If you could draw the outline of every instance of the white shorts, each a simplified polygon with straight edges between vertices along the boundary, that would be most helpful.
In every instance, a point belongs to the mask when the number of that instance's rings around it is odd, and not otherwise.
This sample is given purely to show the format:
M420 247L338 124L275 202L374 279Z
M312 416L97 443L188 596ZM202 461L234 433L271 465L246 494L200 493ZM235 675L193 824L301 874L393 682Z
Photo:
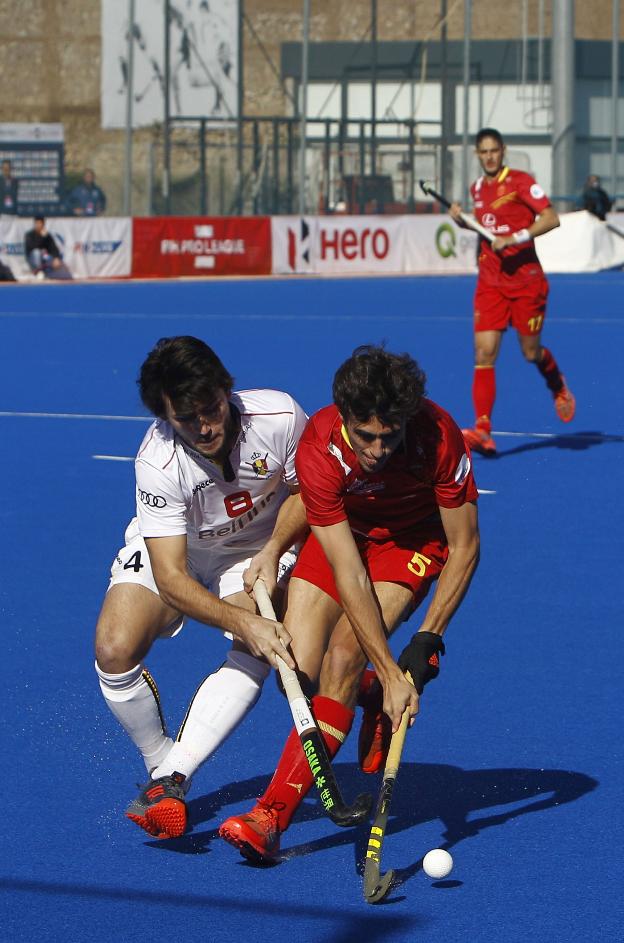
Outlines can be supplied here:
M211 592L223 599L240 592L244 591L243 573L249 566L252 556L240 557L240 552L226 551L217 551L211 548L210 552L200 551L195 554L189 554L188 565L189 574ZM144 540L139 532L137 519L135 517L127 527L125 534L125 545L119 550L111 567L111 576L108 589L122 583L131 583L143 586L159 596L158 589L153 576L149 555ZM278 566L278 585L282 588L286 587L297 558L295 550L289 550L281 556ZM161 634L168 637L177 634L183 626L186 617L182 617ZM230 633L225 633L230 638Z

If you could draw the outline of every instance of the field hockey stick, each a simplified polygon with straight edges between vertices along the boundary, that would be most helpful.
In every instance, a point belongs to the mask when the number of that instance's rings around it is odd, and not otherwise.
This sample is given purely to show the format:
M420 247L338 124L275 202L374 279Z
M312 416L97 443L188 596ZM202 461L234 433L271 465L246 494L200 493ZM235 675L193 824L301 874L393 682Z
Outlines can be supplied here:
M478 233L489 242L493 242L495 238L494 234L477 221L475 217L465 212L460 212L460 217L467 226ZM419 184L423 192L427 195L432 197L445 207L450 209L451 203L444 197L423 180L419 180Z
M372 797L368 794L359 794L351 806L344 802L328 756L323 738L301 688L296 672L288 666L278 654L277 661L279 673L297 731L325 812L337 826L346 827L358 825L368 817L372 803ZM259 578L254 585L254 594L260 613L264 618L276 621L276 616L265 583Z
M395 871L390 870L385 874L381 875L381 855L393 792L409 722L409 710L405 709L399 728L392 736L373 822L371 829L366 856L364 875L364 897L369 904L378 903L384 899L391 887ZM407 679L412 682L410 674L406 672Z

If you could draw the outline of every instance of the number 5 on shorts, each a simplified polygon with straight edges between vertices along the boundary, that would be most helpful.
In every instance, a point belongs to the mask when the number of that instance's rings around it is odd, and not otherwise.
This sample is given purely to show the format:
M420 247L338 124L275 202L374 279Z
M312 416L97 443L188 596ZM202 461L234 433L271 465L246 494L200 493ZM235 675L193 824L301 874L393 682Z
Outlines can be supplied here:
M411 559L407 564L408 569L417 576L421 578L425 575L427 565L431 564L432 560L419 552L415 552Z

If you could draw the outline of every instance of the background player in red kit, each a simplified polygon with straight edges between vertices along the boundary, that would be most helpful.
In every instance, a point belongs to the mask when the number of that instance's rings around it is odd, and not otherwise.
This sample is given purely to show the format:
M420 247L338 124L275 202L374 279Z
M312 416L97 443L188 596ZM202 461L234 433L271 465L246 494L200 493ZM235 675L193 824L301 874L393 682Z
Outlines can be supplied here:
M492 244L481 238L478 257L479 273L474 302L475 362L472 391L476 422L474 428L463 430L465 439L473 450L488 455L496 454L496 446L491 434L491 419L496 393L495 368L503 332L511 322L517 332L522 352L526 360L536 365L553 396L556 411L562 422L569 422L575 415L575 401L551 352L541 344L541 332L546 312L548 284L536 254L533 239L559 226L559 219L548 198L532 176L504 165L505 147L501 134L493 128L484 128L476 135L476 152L484 174L471 186L475 218L496 236ZM465 226L460 218L461 206L453 202L450 212L457 225Z
M372 772L384 762L375 718L381 719L381 694L389 728L396 730L406 708L414 719L424 684L437 676L444 647L442 636L467 589L478 560L477 492L471 469L470 456L459 428L445 410L424 397L425 376L410 356L392 354L379 347L360 347L336 372L333 388L334 402L311 417L299 442L295 462L310 531L292 576L285 619L302 683L313 697L312 706L330 755L334 756L351 728L361 678L368 660L373 664L380 685L378 706L369 705L373 723L363 727L360 743L363 768ZM251 860L270 860L279 849L279 839L312 783L312 775L297 732L292 730L268 790L249 813L227 819L220 828L220 835ZM436 589L420 628L395 663L385 638L419 606L436 579ZM415 686L407 682L404 671L409 670Z

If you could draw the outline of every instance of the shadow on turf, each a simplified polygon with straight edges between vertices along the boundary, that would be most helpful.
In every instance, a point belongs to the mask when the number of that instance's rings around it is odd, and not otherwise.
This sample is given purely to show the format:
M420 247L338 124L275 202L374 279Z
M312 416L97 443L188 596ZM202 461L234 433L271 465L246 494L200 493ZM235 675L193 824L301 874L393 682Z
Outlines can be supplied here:
M505 458L518 454L548 449L556 449L574 451L583 451L595 446L610 443L624 443L624 436L594 431L585 431L557 435L552 437L529 442L506 449L499 448L494 456L479 456L489 461ZM498 441L499 447L501 439L499 437Z
M83 906L87 900L103 902L102 908L118 902L152 906L156 909L166 907L205 913L208 906L212 914L222 912L225 921L233 910L236 917L247 916L253 928L261 918L269 918L274 931L280 929L279 919L297 921L303 916L318 919L319 905L301 900L294 903L280 902L277 915L275 900L244 899L230 895L200 894L169 892L162 890L100 887L83 883L70 883L12 878L0 878L0 889L11 893L15 902L15 894L46 895L54 899L54 918L44 912L41 918L42 930L33 932L33 925L26 927L23 907L14 906L3 915L2 928L6 940L54 940L77 939L68 936L63 919L67 913L59 906L68 899L78 898ZM344 914L334 913L331 918L335 924L325 939L334 943L351 943L355 939L366 939L367 943L377 943L392 938L409 939L408 935L425 925L425 921L413 914L407 916L395 915L381 919L373 917L368 913L362 918L350 911ZM249 926L245 939L256 940L257 936L250 936ZM36 917L42 912L31 908L30 914ZM216 938L206 935L206 940ZM50 926L56 919L56 927ZM24 937L25 928L29 935Z
M386 834L386 842L392 835L431 820L440 819L444 827L442 847L448 850L484 829L501 825L512 819L572 802L596 788L598 781L582 773L550 769L514 769L464 770L456 766L407 763L401 765L399 780L392 802L390 822ZM189 819L193 830L180 839L149 843L158 849L183 854L201 854L207 852L222 819L233 812L231 807L244 812L267 787L268 775L226 785L220 791L189 801ZM357 872L362 873L370 826L357 829L335 829L331 834L305 844L291 846L288 841L296 838L297 823L319 819L324 815L313 797L303 803L286 838L287 846L278 858L278 864L292 857L307 855L338 846L353 844ZM336 773L347 802L364 789L377 793L381 778L364 776L355 764L336 764ZM395 871L395 889L405 883L421 869L422 857ZM400 865L387 848L388 863L382 861L382 870ZM206 831L199 831L201 824L215 819L214 827ZM439 886L456 886L456 882L439 882ZM389 896L388 902L398 902L397 896Z

